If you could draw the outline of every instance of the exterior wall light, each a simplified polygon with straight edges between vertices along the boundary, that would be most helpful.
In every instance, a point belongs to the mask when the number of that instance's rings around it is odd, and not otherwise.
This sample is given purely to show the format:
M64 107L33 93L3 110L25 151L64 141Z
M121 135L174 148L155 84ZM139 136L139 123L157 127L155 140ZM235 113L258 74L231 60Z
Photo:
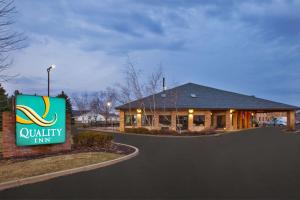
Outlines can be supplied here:
M194 110L192 109L190 109L188 110L189 114L193 114L194 112Z
M140 114L141 114L142 110L141 109L137 109L137 113Z

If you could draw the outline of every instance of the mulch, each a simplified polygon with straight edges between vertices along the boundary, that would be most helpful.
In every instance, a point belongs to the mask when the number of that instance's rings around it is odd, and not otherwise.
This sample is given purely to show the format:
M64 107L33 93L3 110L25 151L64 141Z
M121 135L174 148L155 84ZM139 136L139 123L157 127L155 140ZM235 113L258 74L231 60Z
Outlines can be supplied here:
M1 155L0 156L0 165L2 161L3 162L10 160L12 163L17 162L35 159L44 158L52 156L65 155L78 153L95 152L99 152L114 153L118 154L127 155L132 153L136 150L132 148L124 145L112 143L112 142L102 146L90 146L92 147L75 146L73 145L71 150L53 153L44 154L28 156L18 157L13 158L3 159Z

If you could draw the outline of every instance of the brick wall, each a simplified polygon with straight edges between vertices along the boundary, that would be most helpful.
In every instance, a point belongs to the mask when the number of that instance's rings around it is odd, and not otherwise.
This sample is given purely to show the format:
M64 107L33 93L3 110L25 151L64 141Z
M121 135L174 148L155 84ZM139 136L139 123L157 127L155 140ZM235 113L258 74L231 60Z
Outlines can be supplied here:
M49 153L53 153L57 152L66 151L71 149L71 118L68 114L67 116L66 123L66 142L62 144L41 145L39 146L21 146L23 147L16 146L15 120L15 114L11 112L3 112L2 115L3 122L2 126L3 130L2 135L2 154L4 158L17 157L27 156L34 155L40 155Z

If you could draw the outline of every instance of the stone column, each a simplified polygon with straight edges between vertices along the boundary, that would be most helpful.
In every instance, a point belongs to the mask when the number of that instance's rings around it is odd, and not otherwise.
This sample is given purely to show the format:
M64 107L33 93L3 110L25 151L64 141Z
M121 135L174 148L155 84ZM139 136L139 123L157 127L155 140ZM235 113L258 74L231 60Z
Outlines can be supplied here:
M233 118L233 128L232 126L233 130L237 130L238 118L238 113L237 112L239 111L235 111L232 116Z
M143 114L139 113L135 116L137 116L137 128L143 127L142 126L142 121L141 117L142 119L142 115Z
M193 121L194 115L192 114L188 114L188 129L189 131L193 131Z
M171 130L177 131L176 130L176 118L177 114L176 116L176 111L172 111L171 116Z
M244 112L244 126L247 130L248 126L248 122L247 124L248 120L248 112Z
M232 126L231 121L232 115L230 114L230 110L227 110L226 113L226 129L227 131L232 130Z
M248 118L247 125L248 123L248 128L251 128L251 118L252 120L251 112L248 112Z
M287 129L290 131L294 131L295 129L295 111L288 111L287 114Z
M216 129L217 127L217 115L215 114L213 114L213 128Z
M239 129L243 129L243 114L245 114L241 111L239 111Z
M205 128L207 129L211 128L211 116L212 118L211 113L210 111L206 111L205 114Z
M153 118L154 122L154 129L159 129L160 128L159 125L159 117L158 113L154 113L153 117L155 118Z
M124 111L121 111L120 109L119 116L120 120L119 129L120 132L124 132L125 130L125 115Z

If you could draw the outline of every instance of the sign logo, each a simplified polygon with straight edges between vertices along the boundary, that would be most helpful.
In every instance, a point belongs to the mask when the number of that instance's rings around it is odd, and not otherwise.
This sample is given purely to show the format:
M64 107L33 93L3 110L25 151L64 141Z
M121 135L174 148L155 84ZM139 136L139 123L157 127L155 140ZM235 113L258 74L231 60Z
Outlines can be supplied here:
M65 125L66 123L65 118L66 112L65 99L61 98L50 98L46 96L42 97L40 96L18 95L16 98L16 142L18 146L22 146L37 145L46 144L65 143Z
M47 115L49 111L50 105L49 97L45 96L43 98L45 106L45 111L42 117L41 117L31 108L27 106L23 105L16 105L16 109L22 111L30 120L23 119L23 118L17 115L16 116L16 120L18 123L25 124L32 124L34 123L40 126L45 127L51 126L55 124L57 120L57 115L55 112L55 117L53 120L49 121L44 120Z

